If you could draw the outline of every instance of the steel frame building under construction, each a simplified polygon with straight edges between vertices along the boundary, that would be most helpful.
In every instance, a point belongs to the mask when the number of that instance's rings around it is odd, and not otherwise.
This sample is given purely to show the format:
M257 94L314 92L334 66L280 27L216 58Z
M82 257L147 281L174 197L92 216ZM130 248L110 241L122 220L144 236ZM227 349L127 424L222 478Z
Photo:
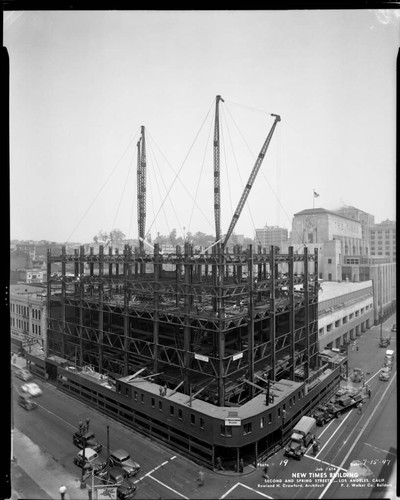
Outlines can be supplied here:
M282 444L294 424L322 400L328 398L339 384L342 366L318 365L318 253L294 253L292 246L284 256L277 247L242 250L238 245L229 251L227 243L238 219L280 117L276 115L274 123L261 150L225 237L221 237L220 223L218 106L222 99L217 95L214 137L214 205L216 228L216 243L202 253L195 253L189 243L168 255L163 254L156 243L151 253L144 251L146 204L146 163L144 126L138 146L138 212L139 248L125 247L123 252L109 248L85 254L83 246L72 255L63 248L60 255L48 254L47 262L48 330L48 356L60 360L49 376L57 379L58 387L132 427L211 467L219 456L228 467L239 469L239 460L256 464L261 457L271 453ZM60 264L62 274L56 274L52 267ZM66 272L73 267L73 277Z

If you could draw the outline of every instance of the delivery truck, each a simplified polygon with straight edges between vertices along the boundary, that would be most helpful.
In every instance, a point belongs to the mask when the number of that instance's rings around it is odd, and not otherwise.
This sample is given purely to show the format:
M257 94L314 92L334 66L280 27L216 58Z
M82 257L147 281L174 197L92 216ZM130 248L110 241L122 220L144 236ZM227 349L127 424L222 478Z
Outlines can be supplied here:
M316 421L313 417L303 416L295 426L294 426L292 434L289 442L285 449L285 455L300 460L306 451L308 447L312 441L315 434L316 428Z

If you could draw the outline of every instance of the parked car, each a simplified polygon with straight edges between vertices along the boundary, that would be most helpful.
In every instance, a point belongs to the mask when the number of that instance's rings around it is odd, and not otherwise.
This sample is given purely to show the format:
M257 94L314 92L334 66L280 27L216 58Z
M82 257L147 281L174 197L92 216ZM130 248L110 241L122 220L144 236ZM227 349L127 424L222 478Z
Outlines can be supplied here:
M388 381L390 378L390 368L386 367L384 367L383 369L382 367L379 377L379 379L383 381Z
M38 384L31 382L29 383L23 384L21 387L21 391L26 393L33 397L36 397L42 394L42 391Z
M85 448L83 452L83 449L79 451L77 455L75 456L73 460L76 465L82 468L82 467L89 472L93 470L96 475L106 467L106 463L102 461L97 452L90 448ZM85 455L83 459L83 457L83 453Z
M397 330L396 324L394 324L391 329L392 332L396 332Z
M79 431L76 431L73 436L73 444L79 448L83 449L84 445L90 448L99 453L102 449L102 444L96 441L94 432L87 432L83 434Z
M18 395L18 404L27 410L31 410L36 408L38 407L37 403L33 401L29 395L25 393L23 393Z
M108 481L118 486L117 489L117 500L130 500L134 497L137 487L129 477L127 473L123 468L119 467L111 467L108 471Z
M390 341L391 341L390 337L382 337L379 342L379 347L383 347L382 348L386 347L390 345Z
M33 376L27 369L20 367L16 367L15 372L16 377L24 381L32 380Z
M120 467L124 469L127 473L129 477L136 475L139 470L140 470L140 466L137 462L133 461L129 454L126 450L122 449L118 449L111 452L109 457L110 465L113 467Z

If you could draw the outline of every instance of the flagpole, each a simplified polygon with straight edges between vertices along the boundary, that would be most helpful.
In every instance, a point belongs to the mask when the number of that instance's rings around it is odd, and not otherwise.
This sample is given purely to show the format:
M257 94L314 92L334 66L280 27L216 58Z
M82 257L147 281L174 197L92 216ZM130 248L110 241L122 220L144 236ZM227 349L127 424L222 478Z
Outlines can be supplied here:
M315 207L315 189L313 189L313 210Z

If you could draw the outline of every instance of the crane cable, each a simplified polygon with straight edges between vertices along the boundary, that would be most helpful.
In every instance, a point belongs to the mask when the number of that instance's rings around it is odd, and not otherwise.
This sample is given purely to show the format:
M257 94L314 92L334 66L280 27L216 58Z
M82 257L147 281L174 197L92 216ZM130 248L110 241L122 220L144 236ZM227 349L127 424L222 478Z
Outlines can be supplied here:
M72 231L67 239L64 243L65 246L70 240L70 239L80 225L83 220L89 211L92 207L111 177L114 173L127 152L131 145L139 134L140 132L140 127L132 138L128 145L110 173L101 186L95 196L92 200L88 207L85 211Z
M201 168L198 179L196 187L196 189L191 212L189 219L189 223L188 228L190 228L195 206L199 207L198 206L197 201L197 197L200 184L200 181L203 173L205 162L206 155L207 151L207 144L209 144L209 142L212 130L212 126L213 124L211 120L210 122L210 126L206 143L204 150L201 166ZM211 225L211 220L210 223Z
M240 170L233 146L233 142L230 134L227 120L224 114L225 122L227 126L228 133L233 154L242 189L244 189L244 183L241 175ZM255 157L237 124L233 117L231 111L227 108L230 116L243 141L248 149L254 160ZM250 205L249 201L247 201L246 206L253 225L254 232L256 231L255 224ZM231 212L233 212L232 205L231 203Z
M212 108L214 103L212 103L193 141L181 165L179 169L176 173L172 183L166 194L163 201L154 218L146 234L146 236L148 235L154 223L154 222L162 208L174 185L177 179L179 179L179 175L182 169L185 164L190 153L197 139ZM167 160L168 165L172 168L168 161Z
M265 174L261 168L261 172L269 187L276 200L283 211L289 222L292 226L292 222L288 214L285 209L281 203L279 198L270 184ZM232 120L236 127L243 140L251 155L255 158L255 156L248 144L242 133L238 127L233 117L231 112L227 106L227 109L230 115ZM259 112L268 113L260 108L256 108L239 104L232 101L227 101L233 104L254 110ZM295 231L303 245L305 245L305 241L295 228ZM255 226L254 229L255 231Z

